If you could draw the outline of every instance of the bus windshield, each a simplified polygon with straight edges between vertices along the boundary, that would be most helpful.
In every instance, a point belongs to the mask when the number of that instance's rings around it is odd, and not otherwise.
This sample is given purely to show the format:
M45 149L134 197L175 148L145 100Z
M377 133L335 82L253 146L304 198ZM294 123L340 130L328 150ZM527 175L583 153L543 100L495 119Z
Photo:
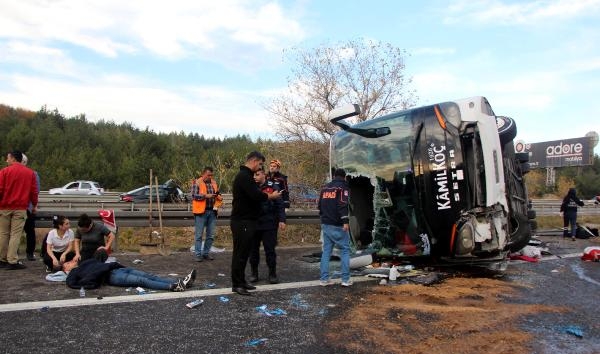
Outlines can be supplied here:
M369 120L355 126L366 129L386 126L390 128L391 134L377 138L367 138L344 131L339 132L333 137L331 145L331 165L335 167L344 168L347 173L368 173L387 180L393 180L395 170L411 170L411 145L414 140L414 131L410 111L404 111L377 119Z

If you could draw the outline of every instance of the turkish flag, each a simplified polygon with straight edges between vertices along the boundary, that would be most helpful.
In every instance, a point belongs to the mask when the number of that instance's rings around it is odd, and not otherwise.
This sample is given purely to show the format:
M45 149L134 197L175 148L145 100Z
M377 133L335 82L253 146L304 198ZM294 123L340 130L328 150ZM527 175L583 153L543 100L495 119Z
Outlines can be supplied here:
M117 229L115 217L114 212L113 210L103 209L97 211L103 222L107 227L110 230L114 233L115 233Z

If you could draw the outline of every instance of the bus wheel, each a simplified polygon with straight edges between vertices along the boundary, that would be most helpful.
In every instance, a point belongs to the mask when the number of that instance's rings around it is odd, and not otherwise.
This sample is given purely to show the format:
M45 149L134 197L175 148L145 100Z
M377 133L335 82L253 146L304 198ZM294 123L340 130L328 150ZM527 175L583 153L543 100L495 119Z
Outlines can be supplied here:
M504 145L509 142L513 140L516 136L517 132L516 123L512 118L504 116L496 116L496 122L499 136L501 144Z

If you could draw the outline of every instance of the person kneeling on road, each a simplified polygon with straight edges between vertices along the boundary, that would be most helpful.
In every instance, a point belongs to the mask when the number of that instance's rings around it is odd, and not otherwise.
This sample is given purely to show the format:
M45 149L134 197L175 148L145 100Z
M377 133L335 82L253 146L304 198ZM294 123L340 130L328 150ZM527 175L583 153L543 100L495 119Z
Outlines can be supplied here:
M78 289L82 287L86 289L94 289L99 287L104 283L115 286L130 287L142 287L157 290L166 290L178 292L184 291L192 285L196 277L196 271L192 270L184 279L165 278L129 267L126 267L116 262L105 262L109 256L104 248L100 248L94 253L93 257L80 263L78 266L69 271L66 281L66 284L71 288Z

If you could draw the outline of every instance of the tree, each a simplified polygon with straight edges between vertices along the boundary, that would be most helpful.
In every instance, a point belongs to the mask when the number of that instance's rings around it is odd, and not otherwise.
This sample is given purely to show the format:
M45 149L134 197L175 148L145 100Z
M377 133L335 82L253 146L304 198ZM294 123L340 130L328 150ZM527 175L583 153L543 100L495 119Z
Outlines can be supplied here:
M311 49L304 49L296 47L286 51L286 57L296 64L288 81L288 91L268 103L265 108L274 116L277 122L277 135L285 141L308 141L325 144L338 129L327 120L329 111L343 105L357 103L361 109L361 113L357 120L361 121L413 106L416 98L413 91L409 87L411 79L406 77L404 60L406 52L387 43L358 39L340 43L330 46L324 45Z

